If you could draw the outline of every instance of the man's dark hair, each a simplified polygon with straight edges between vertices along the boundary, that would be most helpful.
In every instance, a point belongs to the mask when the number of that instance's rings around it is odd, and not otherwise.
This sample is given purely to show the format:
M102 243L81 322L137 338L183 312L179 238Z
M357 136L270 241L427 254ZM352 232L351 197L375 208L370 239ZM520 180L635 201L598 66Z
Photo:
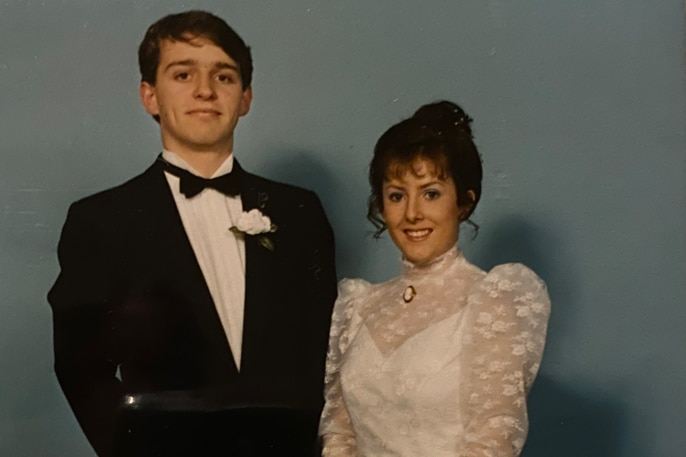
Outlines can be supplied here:
M243 89L247 88L251 85L253 69L252 59L250 49L239 35L222 19L205 11L194 10L186 12L165 16L149 27L139 47L138 56L141 80L154 86L160 59L160 46L163 40L189 42L195 38L202 37L212 42L219 47L237 63Z

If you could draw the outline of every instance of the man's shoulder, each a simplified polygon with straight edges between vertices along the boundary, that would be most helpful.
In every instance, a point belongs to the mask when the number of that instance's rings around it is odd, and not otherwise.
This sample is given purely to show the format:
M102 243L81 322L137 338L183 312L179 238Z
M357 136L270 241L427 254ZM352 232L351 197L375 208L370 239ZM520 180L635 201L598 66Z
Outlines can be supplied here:
M322 233L331 229L320 199L315 192L298 186L277 181L246 172L246 182L243 188L243 204L261 209L278 226L283 228L283 233L290 232L286 227L294 230L302 235L314 232Z
M156 174L150 166L148 169L122 183L76 200L71 206L70 212L92 212L103 213L115 211L120 211L126 207L137 206L143 201L149 198L152 190L158 184L159 179L156 179Z
M315 192L299 186L278 181L257 175L246 171L245 173L247 184L244 189L249 192L257 192L260 199L267 199L286 203L287 202L319 202L318 198Z

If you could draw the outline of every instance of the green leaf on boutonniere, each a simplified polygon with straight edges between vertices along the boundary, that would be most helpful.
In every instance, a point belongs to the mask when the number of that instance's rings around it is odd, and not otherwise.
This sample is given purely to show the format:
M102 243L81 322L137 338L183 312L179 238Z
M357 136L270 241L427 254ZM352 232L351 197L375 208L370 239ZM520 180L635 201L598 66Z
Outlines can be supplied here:
M269 237L265 236L260 236L258 239L259 244L268 250L273 252L274 250L274 245L272 241Z

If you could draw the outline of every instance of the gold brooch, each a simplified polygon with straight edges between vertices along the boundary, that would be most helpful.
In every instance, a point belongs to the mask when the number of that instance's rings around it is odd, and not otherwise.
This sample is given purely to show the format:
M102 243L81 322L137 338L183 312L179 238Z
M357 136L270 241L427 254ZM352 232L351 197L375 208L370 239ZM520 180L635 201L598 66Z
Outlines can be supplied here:
M403 299L405 303L407 303L411 302L416 295L416 291L412 285L410 285L404 290L403 295Z

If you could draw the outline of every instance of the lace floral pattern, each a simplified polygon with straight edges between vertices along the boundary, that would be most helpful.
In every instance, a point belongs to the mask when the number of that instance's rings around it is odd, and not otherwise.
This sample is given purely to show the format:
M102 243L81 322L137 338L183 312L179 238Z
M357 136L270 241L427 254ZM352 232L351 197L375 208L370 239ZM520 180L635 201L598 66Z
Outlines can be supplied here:
M378 286L361 280L342 280L333 316L326 376L326 402L320 426L326 456L424 456L499 457L519 455L527 434L526 395L537 373L544 346L550 304L545 285L532 271L520 264L500 265L487 274L467 262L456 249L421 267L405 263L403 275ZM403 300L403 292L411 284L417 295L409 302Z

